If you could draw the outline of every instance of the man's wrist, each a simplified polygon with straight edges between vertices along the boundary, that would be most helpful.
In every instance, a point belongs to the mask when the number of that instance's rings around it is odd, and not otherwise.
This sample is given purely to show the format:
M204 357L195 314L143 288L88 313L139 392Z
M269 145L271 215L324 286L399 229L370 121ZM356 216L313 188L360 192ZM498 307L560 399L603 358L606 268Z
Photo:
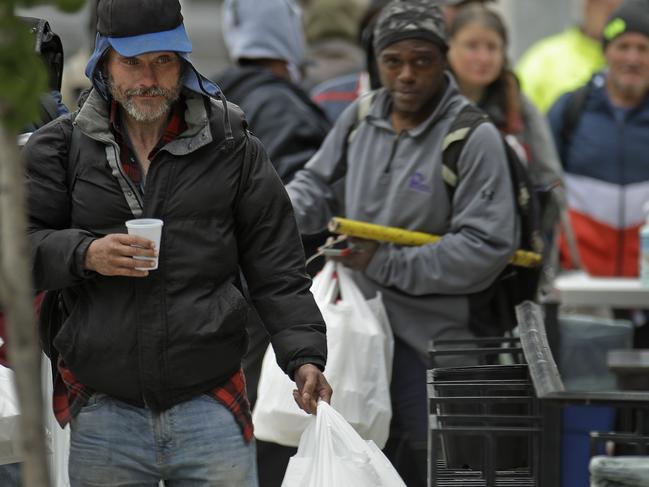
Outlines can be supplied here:
M91 257L90 248L94 243L98 239L94 238L89 238L78 246L76 250L78 262L83 274L84 273L95 272Z
M325 365L322 359L318 357L303 357L292 360L287 367L287 373L290 379L294 381L294 376L297 371L301 366L306 365L312 365L318 368L322 372L324 372Z
M88 271L92 271L94 270L92 262L91 253L90 249L94 242L94 241L88 245L84 254L83 262L83 266L84 270Z
M383 271L383 265L389 252L389 245L382 244L377 247L364 271L365 275L371 279L381 283Z

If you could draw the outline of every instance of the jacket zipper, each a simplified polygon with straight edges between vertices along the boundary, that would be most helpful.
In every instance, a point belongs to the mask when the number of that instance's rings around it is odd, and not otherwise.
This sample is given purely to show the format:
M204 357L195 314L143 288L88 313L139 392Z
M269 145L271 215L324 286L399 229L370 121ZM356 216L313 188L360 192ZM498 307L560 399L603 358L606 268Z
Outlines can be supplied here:
M388 174L391 170L392 163L395 156L398 144L401 137L402 132L398 134L397 133L395 138L394 139L388 160L383 172L385 174L383 175Z
M113 146L117 163L118 170L127 183L129 187L134 194L139 204L142 211L144 211L144 203L141 189L137 188L131 179L124 171L121 162L120 158L119 149L116 145L111 143Z
M110 145L113 149L116 158L117 166L119 172L121 176L126 182L128 186L133 193L140 207L140 211L144 211L144 204L141 193L135 186L131 179L125 173L121 164L120 159L119 149L116 143L108 138L96 137L92 136L88 134L84 134L91 139L102 143L106 145ZM80 129L77 127L78 130L82 130Z

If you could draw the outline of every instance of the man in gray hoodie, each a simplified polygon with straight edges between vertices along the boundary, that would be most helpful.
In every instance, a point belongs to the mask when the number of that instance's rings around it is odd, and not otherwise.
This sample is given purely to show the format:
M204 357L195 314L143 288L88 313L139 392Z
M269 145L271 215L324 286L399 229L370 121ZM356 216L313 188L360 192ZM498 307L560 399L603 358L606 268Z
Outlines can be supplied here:
M458 91L455 81L446 70L446 39L442 11L430 0L394 1L383 9L374 30L374 46L383 88L357 101L342 114L317 153L287 187L301 232L312 233L323 229L331 217L337 216L444 236L436 243L414 248L368 241L356 241L353 254L338 260L355 270L356 281L368 298L381 291L395 337L392 393L394 421L405 434L418 465L419 481L411 480L407 485L425 485L426 473L427 418L426 391L427 348L431 339L470 337L468 294L483 290L491 284L508 262L517 244L515 206L502 138L492 123L483 123L470 134L458 161L458 180L452 199L443 178L442 151L443 141L459 111L469 103ZM368 110L359 108L369 102Z

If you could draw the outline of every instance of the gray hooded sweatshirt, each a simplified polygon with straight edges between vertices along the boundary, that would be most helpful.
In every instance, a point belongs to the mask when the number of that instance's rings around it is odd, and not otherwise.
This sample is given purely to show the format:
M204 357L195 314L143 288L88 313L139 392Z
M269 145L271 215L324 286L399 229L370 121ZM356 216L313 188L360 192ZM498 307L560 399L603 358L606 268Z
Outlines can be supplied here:
M432 114L417 127L396 134L389 119L391 104L390 95L383 89L376 92L367 115L358 124L348 143L348 132L358 119L358 101L351 105L341 116L320 149L287 187L301 232L309 234L322 230L334 215L371 223L442 235L440 242L417 247L381 244L365 272L355 272L356 281L368 298L380 291L395 335L415 349L426 360L430 339L469 337L467 293L479 292L489 286L506 265L516 247L518 239L513 195L502 138L491 123L483 123L469 136L458 162L459 181L452 200L442 178L442 142L458 112L468 101L459 93L452 77L448 74L448 85L440 102Z

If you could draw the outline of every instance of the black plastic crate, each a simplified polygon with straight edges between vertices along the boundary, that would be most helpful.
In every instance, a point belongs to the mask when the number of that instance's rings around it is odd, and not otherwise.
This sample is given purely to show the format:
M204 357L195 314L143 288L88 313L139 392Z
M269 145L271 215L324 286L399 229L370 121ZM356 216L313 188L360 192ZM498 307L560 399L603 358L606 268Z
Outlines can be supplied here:
M539 443L541 416L526 364L484 365L436 368L429 371L428 380L428 393L431 417L429 446L430 452L430 485L436 487L456 485L493 487L498 486L538 486L535 474L539 469ZM465 353L474 360L476 356L491 361L503 351L497 339L478 340L473 344L463 339L461 349L456 348L458 344L446 340L443 345L455 346L452 350L435 348L431 352L432 363L440 355L460 354ZM504 350L520 357L516 339L509 339L510 349Z

